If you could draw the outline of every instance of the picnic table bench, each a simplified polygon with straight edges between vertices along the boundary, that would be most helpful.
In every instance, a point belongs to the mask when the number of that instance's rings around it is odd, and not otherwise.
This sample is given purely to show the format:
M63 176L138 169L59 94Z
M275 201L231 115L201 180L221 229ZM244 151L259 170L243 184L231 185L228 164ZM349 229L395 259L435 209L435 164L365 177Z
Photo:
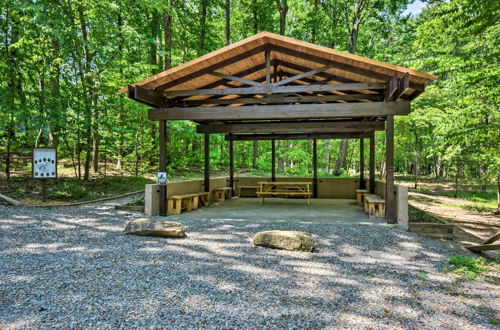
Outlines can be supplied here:
M364 211L368 214L370 219L373 218L378 218L382 219L385 218L385 200L379 196L371 194L366 194L368 195L364 195Z
M222 187L220 188L215 188L214 191L214 196L215 200L219 202L223 202L226 198L229 199L233 198L232 197L232 188L230 187Z
M193 193L181 195L169 196L168 201L167 211L171 213L177 214L181 214L182 210L190 211L198 209L200 205L209 206L209 192L199 192L197 193Z
M273 196L282 196L286 197L297 196L304 196L307 200L307 205L310 206L310 199L312 195L311 188L312 182L265 182L258 182L259 186L259 190L257 191L257 195L260 199L260 205L263 204L266 196L272 197Z
M356 204L359 205L363 205L364 201L364 196L370 193L369 192L369 191L365 189L357 189L356 192Z

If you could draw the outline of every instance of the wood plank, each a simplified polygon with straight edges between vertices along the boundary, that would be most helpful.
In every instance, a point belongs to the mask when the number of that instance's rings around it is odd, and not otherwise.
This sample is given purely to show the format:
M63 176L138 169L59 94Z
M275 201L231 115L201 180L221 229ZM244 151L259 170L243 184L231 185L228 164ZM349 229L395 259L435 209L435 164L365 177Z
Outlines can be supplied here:
M405 115L410 113L410 102L406 101L400 101L396 102L345 103L320 104L308 105L310 104L263 105L232 107L203 107L181 108L166 108L150 109L148 113L149 120L188 120L201 121L210 120L214 121L221 120L256 120L279 119L315 119L361 117L365 117L395 115Z
M210 192L210 135L205 133L204 138L204 191L206 192Z
M388 115L386 121L386 196L386 219L387 223L392 224L397 223L396 197L394 183L394 116Z
M361 83L339 84L325 84L296 86L284 86L272 87L274 86L256 87L228 88L214 89L179 90L166 91L162 94L166 96L184 96L207 95L229 95L252 94L275 93L290 93L313 92L329 91L372 90L372 89L377 90L385 89L386 85L385 83L375 82L377 83Z
M210 133L214 134L229 133L311 133L334 132L372 131L374 130L381 131L385 129L385 123L382 121L375 121L371 122L363 121L317 121L315 122L276 122L270 123L266 122L249 124L245 123L239 124L224 124L198 125L196 129L197 133Z
M359 138L368 138L373 135L373 132L369 133L363 132L354 132L352 133L329 133L307 134L237 134L229 136L226 136L226 140L232 139L236 141L271 140L299 140L322 139L336 139Z
M395 99L399 99L400 98L407 93L410 88L409 74L407 72L400 80L399 78L398 87L398 88L395 95L394 96Z
M167 105L166 101L168 100L161 94L156 92L145 88L140 86L133 86L129 85L127 94L128 98L149 106L161 108Z
M500 250L500 243L495 243L497 244L487 244L468 246L467 249L477 252L495 250Z
M500 231L495 234L491 236L482 243L483 244L490 244L500 239Z
M271 66L270 51L269 47L266 47L265 51L265 55L266 73L266 78L265 82L268 86L271 82Z
M325 72L318 72L320 73L315 74L320 77L328 79L331 81L337 81L341 83L356 83L360 81L357 81L353 80L335 75ZM284 67L298 71L303 72L314 70L311 68L281 60L277 60L276 62L278 66Z
M7 203L16 206L23 206L23 203L20 202L7 196L0 193L0 200L2 200Z
M369 161L369 191L372 195L375 191L375 136L371 136L373 137L370 137L370 143L369 150L370 148Z
M386 88L386 93L385 97L386 101L390 101L394 100L394 96L398 89L399 88L397 75L394 75L390 80L388 86L387 90Z
M226 80L235 81L245 84L255 86L261 87L265 85L264 84L254 81L242 78L239 77L226 74L217 72L212 72L211 75L226 79Z
M284 85L293 81L297 80L314 75L332 68L332 66L325 66L323 67L298 74L280 81L276 82L271 85L276 86Z
M162 91L191 80L201 76L207 74L234 63L262 52L266 49L267 45L261 45L247 51L239 53L239 54L207 66L202 69L191 72L169 82L158 86L155 86L155 90Z
M294 96L272 95L259 98L255 97L243 98L239 97L235 98L195 100L186 100L179 103L179 106L186 106L210 104L226 105L235 104L255 104L278 103L307 103L340 101L369 100L376 101L380 99L380 95L376 94L350 94L348 95L336 95L314 96Z
M307 61L310 61L325 65L330 65L342 70L351 72L360 75L371 78L385 81L389 81L392 76L377 72L373 70L361 68L362 67L355 66L340 62L334 60L321 57L306 53L293 49L277 45L272 45L271 50L283 53L284 54L301 58ZM410 82L410 87L414 89L424 90L426 85L413 82Z
M271 150L272 170L272 177L271 179L273 182L276 181L276 141L274 140L271 141L271 146L272 150Z

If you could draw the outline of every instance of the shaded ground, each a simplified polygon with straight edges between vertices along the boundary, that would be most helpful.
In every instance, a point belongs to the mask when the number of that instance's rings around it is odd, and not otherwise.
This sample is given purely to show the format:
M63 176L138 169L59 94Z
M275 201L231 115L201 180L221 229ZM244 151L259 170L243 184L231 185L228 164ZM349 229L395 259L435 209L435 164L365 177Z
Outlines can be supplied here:
M186 220L190 219L199 220L247 221L265 221L299 223L342 224L365 224L369 225L373 224L384 225L386 220L374 219L369 219L364 212L362 206L355 205L355 200L345 199L312 199L309 208L305 199L301 198L294 199L290 198L269 198L265 200L264 204L260 206L258 198L234 198L231 200L227 200L222 203L218 203L214 204L209 207L204 207L192 212L185 212L180 215L172 215L167 218L174 220Z
M442 271L449 266L445 259L455 254L469 254L453 242L426 238L396 229L380 226L280 223L264 222L183 220L188 234L188 238L173 240L123 235L122 231L127 221L138 218L140 214L113 210L114 202L76 208L40 209L0 207L0 323L6 328L129 328L133 327L194 328L324 328L328 327L357 328L448 328L495 329L498 316L498 273L490 273L481 282L459 282L457 275ZM317 249L315 253L298 253L254 247L250 240L256 232L267 229L289 229L309 231L317 236Z

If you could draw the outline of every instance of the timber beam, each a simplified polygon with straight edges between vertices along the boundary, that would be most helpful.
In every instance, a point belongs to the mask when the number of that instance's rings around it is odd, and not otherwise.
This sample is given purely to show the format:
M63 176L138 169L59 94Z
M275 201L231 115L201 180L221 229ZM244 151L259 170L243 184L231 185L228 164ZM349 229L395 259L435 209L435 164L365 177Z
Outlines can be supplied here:
M292 93L315 92L340 91L363 90L383 90L387 87L385 82L375 82L373 83L359 83L337 84L324 84L295 86L278 86L266 85L262 87L222 88L224 89L207 89L185 90L172 90L163 92L163 96L184 96L207 95L228 95L251 94L278 93Z
M248 134L226 135L225 139L228 141L232 140L235 141L264 140L294 140L327 139L331 139L368 138L372 137L375 134L372 132L345 132L343 133L328 133L306 134Z
M371 78L385 81L389 81L391 78L391 76L371 70L353 66L348 64L325 58L306 53L293 49L276 45L271 45L271 50L287 55L301 58L305 60L314 62L325 65L330 65L336 68L341 70L351 72L363 76ZM421 84L413 82L409 82L409 88L420 90L425 90L425 84Z
M161 94L143 87L139 86L135 86L129 85L127 93L128 98L146 105L158 108L164 108L167 104L167 99Z
M205 121L230 120L267 120L274 119L278 120L307 119L347 118L368 117L372 117L392 115L406 115L410 113L410 101L399 101L396 102L343 103L311 104L260 105L246 106L225 106L203 107L177 108L166 108L150 109L148 113L149 120L182 120Z
M328 121L321 121L317 122L298 122L258 123L226 124L197 125L197 133L210 133L214 134L221 133L326 133L376 131L383 131L385 128L385 123L382 121L374 121L370 122L366 121L338 121L334 122Z
M242 104L291 103L312 103L319 102L348 101L369 100L374 101L378 101L380 98L379 94L350 94L348 95L343 95L307 96L291 96L271 95L259 98L255 97L243 98L207 99L201 100L187 100L179 102L179 105L191 106L195 105L214 104L219 105Z

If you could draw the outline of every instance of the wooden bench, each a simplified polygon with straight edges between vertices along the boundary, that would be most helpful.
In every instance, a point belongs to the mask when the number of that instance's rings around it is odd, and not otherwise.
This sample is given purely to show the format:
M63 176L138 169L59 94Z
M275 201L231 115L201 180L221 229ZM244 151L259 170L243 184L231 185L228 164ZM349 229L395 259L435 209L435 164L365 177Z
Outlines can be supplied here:
M376 195L365 195L364 198L365 212L369 213L368 214L370 219L373 218L377 218L381 219L385 218L385 200L382 198Z
M368 194L369 192L368 190L364 189L357 189L356 192L356 204L359 205L363 205L364 203L364 196Z
M189 194L172 196L168 197L168 204L167 211L174 214L180 214L184 210L189 212L190 211L198 209L200 205L209 206L209 192L200 192L198 193L193 193Z
M241 197L242 197L242 190L250 190L254 191L256 197L257 190L259 189L259 186L238 186L238 196Z
M215 200L219 202L223 202L226 198L229 199L233 198L232 197L232 188L230 187L221 187L223 188L218 188L214 189L214 196Z

